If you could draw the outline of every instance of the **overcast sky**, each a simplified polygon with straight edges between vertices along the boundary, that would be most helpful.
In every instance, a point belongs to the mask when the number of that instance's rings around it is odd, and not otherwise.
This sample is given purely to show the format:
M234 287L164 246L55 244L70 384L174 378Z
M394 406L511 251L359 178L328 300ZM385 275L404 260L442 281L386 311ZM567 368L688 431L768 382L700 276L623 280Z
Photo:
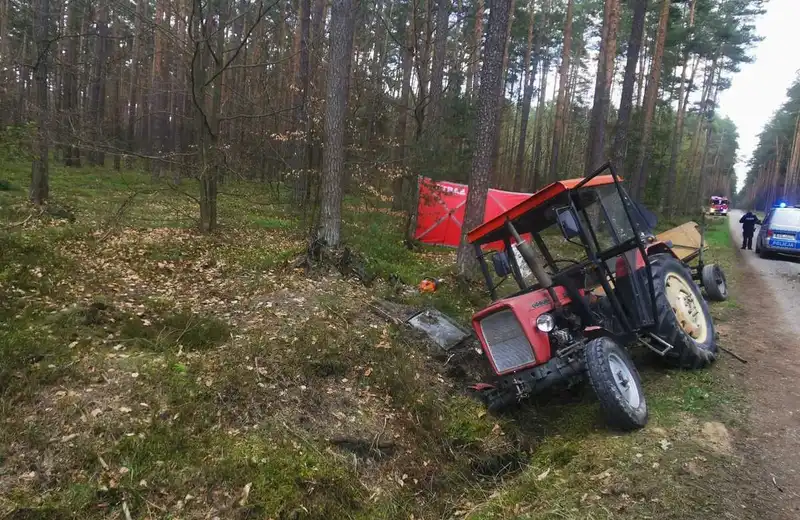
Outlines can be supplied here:
M769 0L766 7L767 12L756 21L757 33L765 38L750 53L756 60L752 63L743 65L740 72L733 77L731 88L720 95L720 112L733 120L739 131L739 160L736 167L738 186L742 184L747 171L747 163L758 142L758 135L773 113L786 99L786 91L800 69L800 0Z

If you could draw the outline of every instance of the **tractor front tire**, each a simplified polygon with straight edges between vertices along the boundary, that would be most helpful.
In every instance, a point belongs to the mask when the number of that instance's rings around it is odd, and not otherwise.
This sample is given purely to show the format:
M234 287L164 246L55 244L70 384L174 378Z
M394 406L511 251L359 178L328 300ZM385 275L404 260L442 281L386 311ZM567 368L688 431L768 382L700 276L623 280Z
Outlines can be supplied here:
M647 407L639 374L628 354L616 341L608 337L600 337L588 342L585 351L585 359L590 383L597 396L608 423L611 427L626 431L640 429L646 425L648 418Z
M718 353L715 336L714 324L707 304L703 298L698 287L694 282L688 269L670 254L657 254L650 257L657 312L655 334L674 347L665 353L665 359L671 364L681 368L689 368L693 369L706 367L715 361Z
M719 302L727 300L728 296L727 283L725 275L722 269L717 264L710 264L704 266L700 274L702 283L709 300Z

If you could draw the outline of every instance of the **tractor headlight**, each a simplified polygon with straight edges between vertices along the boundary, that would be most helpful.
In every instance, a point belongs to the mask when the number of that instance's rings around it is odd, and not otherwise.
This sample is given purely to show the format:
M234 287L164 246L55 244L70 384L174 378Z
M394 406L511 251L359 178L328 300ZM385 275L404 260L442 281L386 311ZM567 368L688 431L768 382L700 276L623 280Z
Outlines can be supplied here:
M548 333L552 331L555 327L555 318L550 314L546 313L539 316L536 321L536 325L539 330L543 332Z

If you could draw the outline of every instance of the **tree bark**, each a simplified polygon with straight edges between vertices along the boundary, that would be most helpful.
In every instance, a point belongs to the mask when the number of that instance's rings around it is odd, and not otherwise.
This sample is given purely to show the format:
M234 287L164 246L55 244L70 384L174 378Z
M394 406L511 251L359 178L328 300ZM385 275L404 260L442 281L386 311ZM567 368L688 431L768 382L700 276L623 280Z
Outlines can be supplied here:
M645 17L647 9L647 0L633 0L632 26L628 42L627 56L619 109L611 156L617 172L620 176L624 175L628 141L628 131L632 114L634 86L636 79L636 71L642 45Z
M604 17L599 54L595 89L588 136L585 171L588 175L605 162L605 137L609 108L613 66L616 55L617 41L617 30L619 19L619 0L605 0Z
M503 79L502 63L507 43L505 36L510 17L511 0L497 0L493 3L490 15L484 62L481 73L477 112L475 146L470 177L460 246L457 255L457 263L459 275L469 278L473 273L476 260L473 254L472 246L466 242L466 232L479 225L483 220L493 158L495 138L497 132Z
M670 0L662 0L654 52L648 81L645 91L644 111L641 143L635 169L631 192L634 199L639 201L643 199L648 180L647 159L649 155L650 142L652 133L652 122L660 83L661 67L667 30L667 26L669 15Z
M34 39L34 54L36 58L33 69L36 97L36 138L29 195L30 201L39 207L49 196L49 123L48 80L49 50L50 0L36 0L34 4L34 23L33 27Z
M349 77L356 0L333 0L331 13L330 52L327 85L327 98L325 124L325 147L323 161L319 238L329 247L338 247L341 239L341 210L343 191L342 180L344 165L344 128L347 109Z

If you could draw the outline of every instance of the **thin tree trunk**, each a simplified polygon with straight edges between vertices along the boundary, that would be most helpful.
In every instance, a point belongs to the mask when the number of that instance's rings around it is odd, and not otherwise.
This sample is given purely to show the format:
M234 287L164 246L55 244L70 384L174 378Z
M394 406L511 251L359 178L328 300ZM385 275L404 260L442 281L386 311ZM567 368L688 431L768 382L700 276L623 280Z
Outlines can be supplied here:
M105 161L105 152L98 147L105 141L104 125L107 65L108 37L108 9L105 0L101 0L98 7L96 37L94 54L95 58L90 99L91 106L90 111L92 130L91 134L94 138L94 147L88 154L89 164L101 167Z
M294 98L293 102L295 122L295 128L294 137L295 147L290 164L295 185L293 193L295 204L304 205L308 197L309 187L309 178L306 170L309 168L309 151L308 147L310 130L308 108L307 103L310 78L310 61L309 52L311 5L311 0L299 0L299 22L297 32L299 36L299 61L293 86Z
M36 97L36 138L29 195L30 201L39 207L49 196L49 128L48 77L49 51L50 0L36 0L34 6L34 54L36 58L33 69Z
M494 150L493 156L494 160L492 168L492 174L495 182L499 182L502 177L500 157L501 159L500 149L504 115L506 111L505 94L505 89L507 84L508 68L508 56L511 39L511 32L516 4L516 0L511 0L508 22L505 35L506 43L501 70L503 75L501 91L501 105L498 126L498 131L495 135ZM513 99L514 84L513 84L510 93Z
M436 27L430 87L430 111L429 128L436 130L440 124L443 111L443 83L448 34L448 29L450 6L451 0L438 0L437 4Z
M514 191L521 191L523 187L525 173L524 162L525 158L527 133L534 87L535 76L538 65L537 60L532 60L534 29L535 23L534 0L529 0L529 14L530 18L528 30L526 50L523 63L523 71L525 75L524 88L523 96L521 102L521 119L519 139L517 151L516 164L514 170L514 180L513 187ZM537 57L540 44L541 38L537 36Z
M646 162L649 155L650 142L652 133L652 123L661 75L661 65L666 37L669 14L670 0L662 0L661 8L653 58L651 65L651 69L645 94L642 136L637 162L634 171L634 176L631 193L635 200L642 201L648 181L648 173Z
M550 182L555 182L558 178L558 165L560 149L563 139L565 114L567 98L567 89L569 81L569 71L572 31L573 9L573 0L568 0L564 31L564 38L561 63L559 69L559 87L556 108L551 151L550 170L549 178Z
M797 195L798 178L800 175L800 115L797 116L794 133L792 140L792 149L787 171L787 179L784 186L783 198L793 204L798 204Z
M398 148L397 163L403 170L403 174L397 177L394 182L393 197L393 209L398 210L406 207L403 187L406 180L406 167L408 123L408 114L410 110L411 81L412 71L413 34L411 23L406 21L406 37L405 44L401 51L402 55L401 61L402 79L401 95L398 107L398 121L396 133Z
M645 71L647 70L648 58L648 53L650 50L650 44L648 36L645 32L642 39L641 52L641 58L638 67L638 71L636 83L637 83L636 105L638 109L642 109L643 96L646 80Z
M685 117L688 105L688 99L699 61L699 55L695 57L688 83L684 86L684 80L686 69L686 63L682 68L681 88L679 90L679 103L675 127L673 133L670 154L670 162L667 177L667 183L663 199L663 209L670 217L674 216L676 208L675 199L677 188L677 169L681 145L683 141Z
M63 116L67 118L65 128L73 130L69 133L78 135L65 135L64 166L74 166L79 167L81 162L80 155L80 148L69 143L80 138L80 125L81 117L79 108L78 85L78 75L76 70L79 66L79 37L71 37L67 43L66 52L66 70L64 75L63 96L62 106L64 111ZM78 34L80 30L83 11L81 2L71 2L67 25L69 34Z
M633 7L633 14L631 30L628 41L627 58L621 95L620 104L612 149L611 157L617 172L620 176L624 176L628 142L628 131L630 124L633 106L633 95L637 64L639 59L644 31L644 25L647 8L647 0L634 0Z
M466 87L468 96L474 97L479 87L479 78L478 73L480 65L481 54L483 35L483 19L485 7L484 0L476 0L476 5L475 22L473 34L473 52L470 61Z
M619 20L619 0L605 0L604 17L599 54L595 89L588 136L585 171L587 175L602 164L605 160L605 133L610 103L610 94L613 66L616 55L617 41L617 28Z
M507 42L505 35L510 18L511 0L496 0L491 7L484 63L482 68L477 110L475 148L469 182L464 221L462 228L461 244L458 250L457 261L459 275L469 278L473 274L476 261L471 245L466 242L466 231L478 225L483 221L493 158L495 138L498 127L503 75L502 64Z
M534 172L533 170L532 189L539 189L542 179L542 171L545 169L542 164L543 153L542 150L543 137L545 125L545 114L544 110L546 98L547 84L549 73L549 59L545 57L542 68L542 77L537 108L535 118L535 139L533 152Z
M341 208L343 192L342 180L344 165L344 127L347 110L349 75L350 69L356 0L333 0L331 15L330 55L328 70L326 115L325 120L325 147L323 159L323 168L319 238L329 247L338 247L341 237Z
M141 39L142 27L144 20L147 15L147 2L138 0L135 21L135 26L132 45L132 56L130 70L130 79L128 95L127 132L127 141L128 151L133 153L136 149L137 107L140 111L142 102L140 95L139 85L140 67L139 63L142 50L142 43ZM130 155L127 167L130 168L133 166L132 155Z

